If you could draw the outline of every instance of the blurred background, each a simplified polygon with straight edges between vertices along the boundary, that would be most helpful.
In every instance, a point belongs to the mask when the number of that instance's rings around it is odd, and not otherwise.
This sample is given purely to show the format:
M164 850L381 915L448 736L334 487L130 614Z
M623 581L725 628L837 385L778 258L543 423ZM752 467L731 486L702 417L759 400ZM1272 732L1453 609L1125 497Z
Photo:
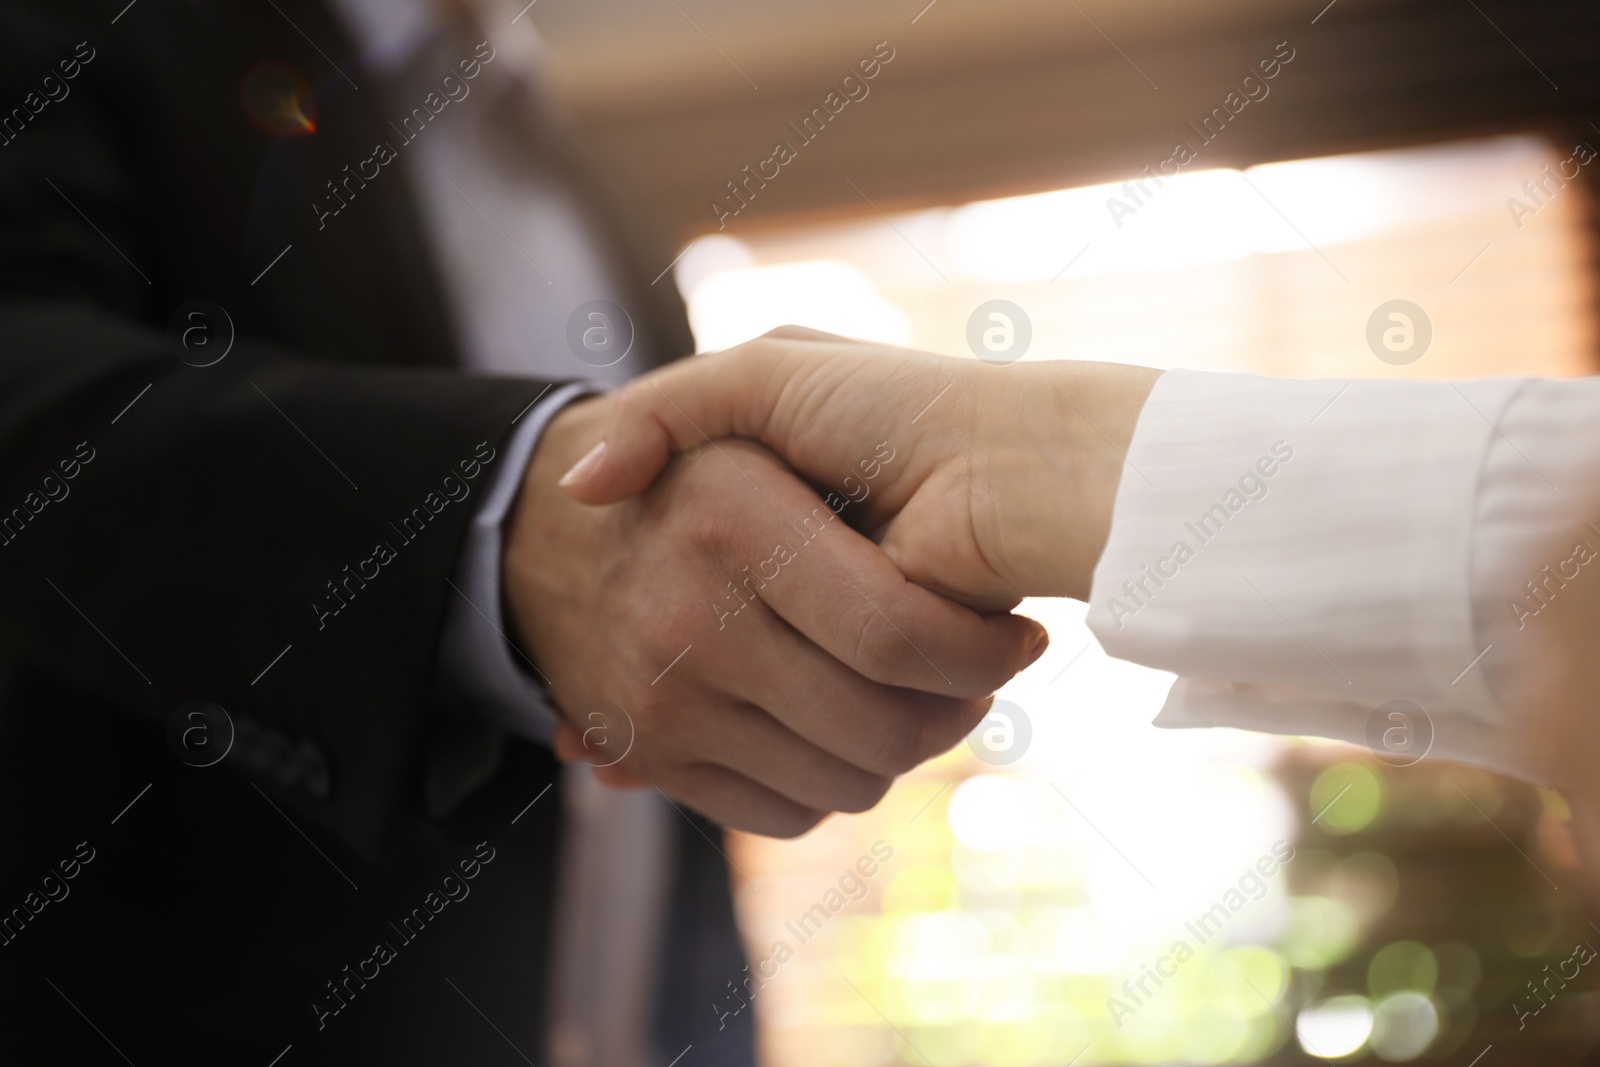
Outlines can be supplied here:
M1295 376L1592 374L1596 363L1594 164L1600 13L1593 4L1410 0L1147 2L986 0L780 4L766 0L543 0L532 10L605 171L648 226L674 237L681 256L660 266L686 297L700 348L718 348L787 322L972 358L968 322L985 301L1010 300L1032 328L1024 359L1093 359ZM1350 746L1222 731L1166 732L1150 726L1172 677L1106 658L1086 630L1082 604L1041 600L1022 607L1051 628L1051 651L1002 693L1027 722L1002 750L966 745L905 778L871 814L833 819L794 843L738 837L729 842L741 918L758 977L733 976L719 1013L755 1012L773 1067L1406 1062L1543 1065L1598 1062L1600 988L1581 966L1600 934L1579 912L1565 806L1558 795L1447 764L1394 767ZM1395 299L1420 309L1430 339L1400 367L1380 358L1367 335L1375 310ZM794 128L882 41L894 58L808 142ZM1183 140L1196 158L1161 185L1124 186L1170 157ZM747 180L782 140L795 154L769 181ZM1281 61L1263 96L1242 80L1272 58ZM1227 922L1201 924L1220 902Z

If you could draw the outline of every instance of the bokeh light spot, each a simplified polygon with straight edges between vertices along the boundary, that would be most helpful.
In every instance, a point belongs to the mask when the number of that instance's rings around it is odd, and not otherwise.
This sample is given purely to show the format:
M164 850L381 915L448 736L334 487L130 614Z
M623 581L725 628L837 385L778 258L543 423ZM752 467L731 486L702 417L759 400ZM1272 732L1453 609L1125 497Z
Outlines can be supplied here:
M1328 768L1317 777L1310 791L1310 806L1317 825L1329 833L1344 835L1355 833L1368 827L1378 815L1382 805L1383 791L1381 780L1369 767L1355 763L1340 763Z
M1439 1019L1437 1010L1429 998L1421 993L1404 991L1384 997L1374 1009L1371 1039L1373 1050L1380 1058L1391 1061L1407 1061L1419 1056L1427 1049L1439 1032Z
M1296 1035L1303 1050L1319 1057L1334 1058L1351 1055L1363 1047L1373 1030L1373 1013L1365 997L1353 995L1335 997L1302 1010L1295 1021Z
M1433 992L1438 980L1438 964L1434 953L1425 945L1412 941L1398 941L1385 946L1375 953L1368 966L1368 979L1369 993L1374 997L1382 997L1391 993L1408 990L1428 994Z
M1318 896L1306 896L1293 899L1290 904L1289 919L1282 942L1284 954L1293 966L1313 970L1325 969L1348 957L1360 941L1361 929L1357 915L1348 905L1337 899Z

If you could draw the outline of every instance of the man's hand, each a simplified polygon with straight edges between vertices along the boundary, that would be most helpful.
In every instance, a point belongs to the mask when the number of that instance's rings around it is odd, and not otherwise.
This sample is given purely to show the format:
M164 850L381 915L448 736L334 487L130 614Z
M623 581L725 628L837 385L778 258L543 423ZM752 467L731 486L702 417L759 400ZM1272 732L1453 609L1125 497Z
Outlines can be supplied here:
M1004 367L867 343L786 326L733 349L682 360L633 382L620 394L616 417L604 432L604 445L562 480L575 499L597 504L619 500L647 486L674 451L727 434L762 441L815 484L838 485L883 440L902 457L862 503L866 526L910 580L985 611L1009 608L1025 595L1087 597L1092 573L1106 540L1124 456L1138 416L1159 372L1145 368L1082 362L1023 363Z
M982 616L908 582L882 551L852 529L766 449L746 442L720 441L695 458L679 458L642 496L609 507L583 507L557 488L556 481L613 419L614 397L574 404L552 420L530 465L511 521L503 564L505 596L521 645L538 666L568 723L559 749L572 756L575 736L596 724L583 718L591 701L609 701L622 708L630 722L608 725L604 761L632 741L627 757L605 775L615 785L644 780L725 825L780 836L801 834L833 810L860 811L875 805L897 775L957 743L982 719L995 689L1042 653L1048 638L1039 623L1013 615Z

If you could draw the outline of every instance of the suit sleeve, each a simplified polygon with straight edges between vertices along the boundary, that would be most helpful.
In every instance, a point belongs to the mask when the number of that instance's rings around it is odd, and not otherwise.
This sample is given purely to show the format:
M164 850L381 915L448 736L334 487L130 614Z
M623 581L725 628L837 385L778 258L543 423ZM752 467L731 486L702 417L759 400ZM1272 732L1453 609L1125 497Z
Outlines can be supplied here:
M103 35L97 53L70 83L70 95L12 123L0 143L0 458L0 645L16 670L40 673L99 698L108 710L164 727L189 700L219 703L240 724L283 739L313 766L263 776L260 783L297 818L363 855L375 857L396 814L417 802L421 740L451 576L485 486L500 472L513 423L549 383L473 377L449 370L348 363L268 338L293 331L216 330L202 355L178 342L187 320L169 326L179 241L162 239L193 221L157 213L147 176L153 170L138 122L108 120L108 107L138 108L138 80L117 83L117 58ZM40 80L75 48L40 6L4 15L0 92L26 110L39 99ZM10 708L12 714L48 714L48 708Z

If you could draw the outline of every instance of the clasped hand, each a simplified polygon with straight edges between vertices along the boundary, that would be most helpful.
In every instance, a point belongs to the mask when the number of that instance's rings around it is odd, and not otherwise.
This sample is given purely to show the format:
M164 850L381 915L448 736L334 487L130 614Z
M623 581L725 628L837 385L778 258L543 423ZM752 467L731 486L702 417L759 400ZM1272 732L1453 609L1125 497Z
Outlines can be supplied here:
M814 485L834 484L875 442L888 440L896 454L852 521L873 540L847 539L889 589L935 591L949 600L928 602L927 640L934 641L933 602L948 614L954 601L981 611L1007 611L1026 595L1086 597L1109 531L1111 515L1135 424L1160 372L1105 363L1022 363L1002 367L861 343L789 326L727 351L682 360L634 382L607 405L604 426L591 427L583 456L559 481L569 494L600 516L623 501L640 506L684 477L679 451L715 440L721 451L774 461L729 437L760 441ZM1591 758L1600 740L1591 700L1600 679L1592 638L1600 624L1600 590L1581 582L1548 607L1542 640L1526 649L1501 698L1518 724L1506 741L1549 783L1561 789L1571 808L1573 840L1591 902L1600 901L1600 793ZM877 723L879 742L907 722L950 727L918 752L946 745L983 705L976 703L942 717ZM985 619L981 633L1023 641L1017 621L999 614ZM1004 659L998 642L976 661L997 665ZM881 776L855 800L866 800L885 783ZM908 672L892 682L927 689ZM799 721L807 712L790 705L786 713ZM857 730L869 725L843 711ZM829 749L850 762L850 749Z
M632 383L618 397L603 435L561 481L574 499L597 505L624 499L648 487L674 453L726 434L763 442L814 484L832 484L877 440L888 440L902 457L867 501L860 522L911 581L981 610L1009 610L1025 595L1087 597L1094 566L1106 542L1115 495L1136 420L1160 372L1146 368L1095 362L1042 362L1002 366L861 342L797 327L784 327L733 349L684 359Z
M716 440L694 454L668 458L605 507L581 504L558 487L558 479L608 427L631 416L633 390L572 405L551 421L529 467L508 529L502 584L516 639L545 678L564 719L555 741L558 756L609 763L616 746L597 751L596 741L626 744L627 757L595 772L611 786L653 786L725 825L777 836L801 834L832 811L864 811L879 800L897 775L956 744L981 721L997 688L1042 653L1048 639L1039 623L1004 611L981 613L908 580L889 556L841 515L767 448L749 441ZM620 708L625 718L586 746L582 710L600 700ZM879 437L820 479L846 473L873 452ZM874 484L890 485L898 457Z

